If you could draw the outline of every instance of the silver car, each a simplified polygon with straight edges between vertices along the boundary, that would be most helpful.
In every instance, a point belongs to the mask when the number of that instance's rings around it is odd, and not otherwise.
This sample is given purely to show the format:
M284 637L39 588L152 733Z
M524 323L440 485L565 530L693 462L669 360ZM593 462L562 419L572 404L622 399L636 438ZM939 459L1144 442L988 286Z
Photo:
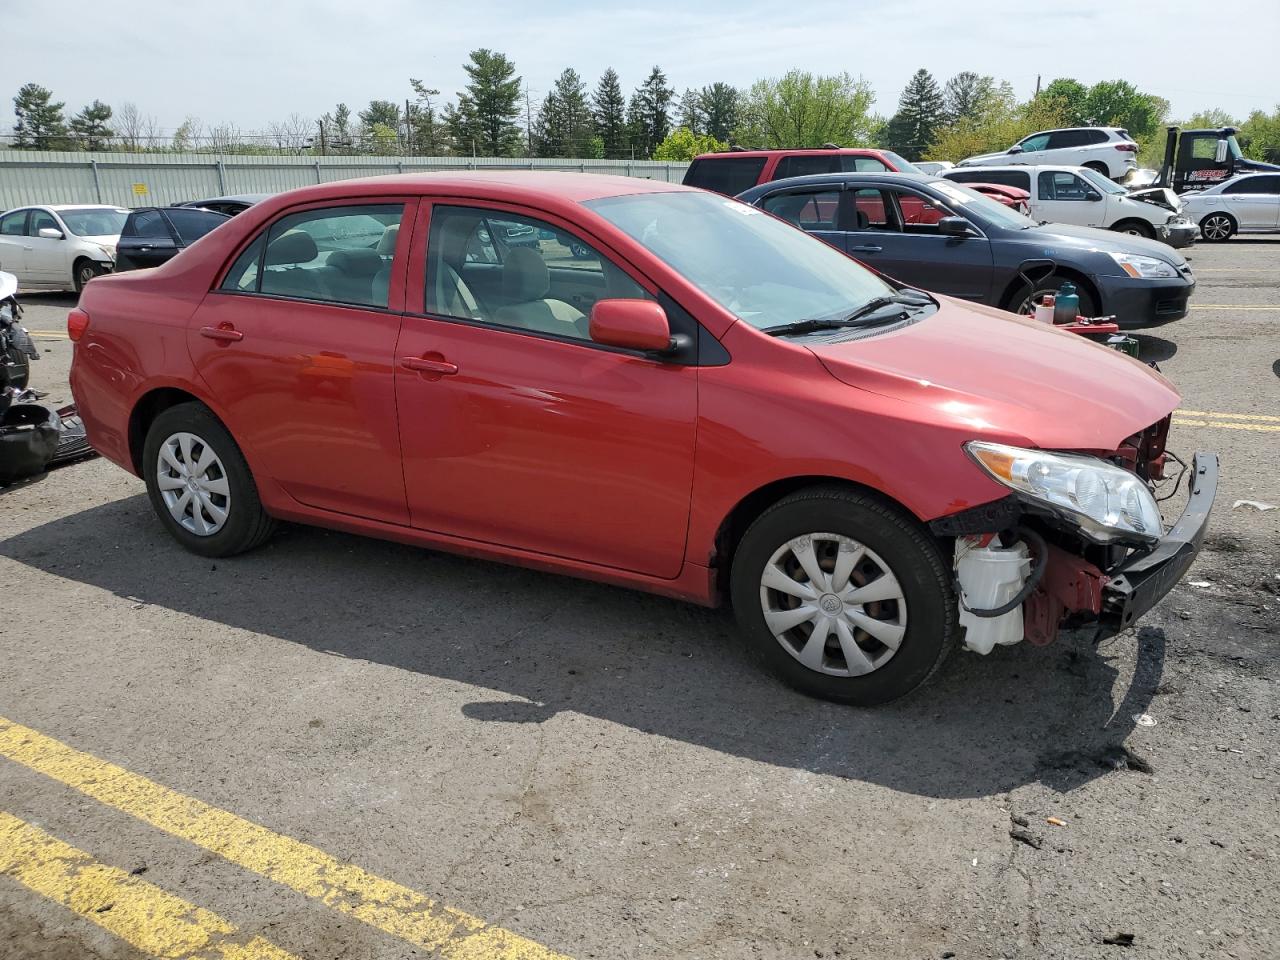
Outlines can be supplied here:
M1255 173L1237 176L1202 191L1182 194L1179 199L1183 202L1185 215L1198 224L1203 239L1214 242L1229 240L1235 233L1280 233L1280 173Z
M6 212L0 218L0 269L15 275L23 288L80 291L91 278L113 270L119 237L129 210L107 205L67 205L23 206Z

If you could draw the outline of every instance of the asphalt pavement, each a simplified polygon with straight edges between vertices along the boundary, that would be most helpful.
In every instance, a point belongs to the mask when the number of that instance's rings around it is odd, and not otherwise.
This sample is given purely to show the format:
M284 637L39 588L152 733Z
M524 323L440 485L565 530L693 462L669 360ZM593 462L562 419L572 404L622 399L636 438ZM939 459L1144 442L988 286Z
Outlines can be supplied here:
M289 526L257 553L215 562L184 553L153 519L141 482L101 459L70 466L0 499L0 958L177 956L307 958L876 958L1273 958L1280 954L1280 508L1280 391L1280 237L1191 249L1199 284L1189 318L1141 334L1141 348L1184 393L1169 444L1178 454L1217 450L1223 474L1206 549L1183 583L1133 630L1101 645L1069 642L954 656L937 682L902 703L864 712L806 699L758 672L741 651L727 615L633 592L314 529ZM26 322L45 351L32 376L51 401L68 401L67 295L29 295Z

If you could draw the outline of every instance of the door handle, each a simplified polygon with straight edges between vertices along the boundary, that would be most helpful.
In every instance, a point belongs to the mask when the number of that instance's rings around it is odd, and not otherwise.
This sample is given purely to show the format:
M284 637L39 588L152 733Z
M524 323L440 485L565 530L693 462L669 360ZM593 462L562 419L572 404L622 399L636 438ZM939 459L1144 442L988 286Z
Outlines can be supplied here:
M243 340L243 333L237 330L229 323L223 323L216 327L206 326L201 328L200 333L204 337L215 340L225 342L237 342Z
M882 246L876 245L860 245L858 246L853 246L849 248L850 252L882 252Z
M460 371L457 365L442 358L437 359L412 357L403 357L400 361L401 366L410 370L438 375L455 375Z

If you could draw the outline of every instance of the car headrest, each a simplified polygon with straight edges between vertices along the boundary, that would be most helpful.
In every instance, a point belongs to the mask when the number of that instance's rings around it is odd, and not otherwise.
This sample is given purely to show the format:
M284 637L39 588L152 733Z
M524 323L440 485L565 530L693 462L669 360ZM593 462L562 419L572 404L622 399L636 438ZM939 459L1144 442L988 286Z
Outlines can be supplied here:
M869 224L869 217L867 213L861 210L856 210L857 229L864 230L868 228Z
M376 252L380 257L393 257L400 228L398 224L387 227L384 231L377 245Z
M383 263L382 259L374 250L366 249L343 250L331 252L326 261L326 266L333 267L350 276L371 277L382 267Z
M508 253L503 269L503 294L512 302L527 302L544 299L550 288L549 270L539 253L528 247L517 247Z
M314 240L308 233L298 230L292 230L271 241L266 251L265 266L303 264L316 259L318 250Z

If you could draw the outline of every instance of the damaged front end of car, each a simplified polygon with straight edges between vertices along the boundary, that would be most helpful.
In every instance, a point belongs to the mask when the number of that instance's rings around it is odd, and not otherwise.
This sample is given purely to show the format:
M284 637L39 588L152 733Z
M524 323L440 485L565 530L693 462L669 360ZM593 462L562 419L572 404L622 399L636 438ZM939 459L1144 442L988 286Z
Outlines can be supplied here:
M956 595L967 648L985 655L995 647L1025 640L1040 645L1052 642L1062 630L1085 629L1098 641L1124 630L1149 610L1181 579L1200 551L1217 487L1218 465L1216 453L1198 452L1188 465L1165 449L1171 416L1128 438L1109 456L1018 448L976 440L965 447L972 461L1012 492L1001 500L935 520L931 525L934 534L954 539ZM1158 504L1175 496L1185 477L1188 499L1180 517L1166 529ZM1178 472L1170 478L1170 464L1177 464Z

